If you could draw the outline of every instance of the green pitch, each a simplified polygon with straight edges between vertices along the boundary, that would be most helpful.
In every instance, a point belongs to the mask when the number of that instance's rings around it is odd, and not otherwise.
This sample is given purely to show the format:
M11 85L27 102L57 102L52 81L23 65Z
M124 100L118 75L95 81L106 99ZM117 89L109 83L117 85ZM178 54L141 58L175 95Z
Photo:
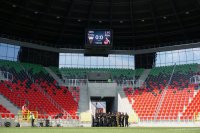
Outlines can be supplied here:
M54 127L44 128L36 128L38 127L30 128L6 128L2 127L1 129L0 127L0 133L200 133L200 128L145 128L141 127L131 128L64 128L60 127L58 128Z

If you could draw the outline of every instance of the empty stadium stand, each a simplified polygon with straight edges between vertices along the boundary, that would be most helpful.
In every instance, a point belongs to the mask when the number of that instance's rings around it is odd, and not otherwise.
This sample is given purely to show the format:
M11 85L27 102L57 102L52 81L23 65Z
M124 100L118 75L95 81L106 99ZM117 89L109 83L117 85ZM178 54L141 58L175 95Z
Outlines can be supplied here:
M194 118L196 114L197 116L199 111L200 113L200 106L199 108L200 100L200 91L196 91L198 92L196 94L192 93L191 95L191 97L195 97L189 102L189 104L185 109L185 111L183 111L183 115L181 116L181 120L185 119L189 119L192 120L193 116ZM190 91L187 92L191 93Z
M189 79L197 73L198 64L188 64L186 65L170 66L153 68L150 73L146 81L146 88L124 88L124 91L130 103L133 103L133 108L140 118L140 120L176 120L180 118L182 120L187 118L191 120L193 117L195 112L199 111L197 106L198 104L200 92L194 98L194 85L189 84ZM174 68L174 72L171 79L171 82L169 82L173 70ZM163 95L163 101L160 100ZM166 93L163 93L165 88ZM166 88L167 84L169 86ZM189 102L193 99L191 103Z
M6 71L12 74L14 78L13 79L12 81L1 81L0 86L1 86L0 90L1 94L9 100L18 107L21 108L21 107L24 103L28 103L28 108L31 110L36 110L41 114L58 114L62 112L51 102L51 101L45 94L44 96L45 93L51 96L55 101L63 107L66 111L72 115L75 115L77 111L78 105L78 104L74 99L71 94L66 87L63 87L57 86L56 82L46 71L42 66L34 64L25 63L21 63L8 61L2 61L4 60L0 61L0 70L2 71ZM79 100L79 93L78 95L79 90L77 86L77 90L74 90L73 93L76 97L76 100ZM40 88L43 88L44 94L43 91L42 93Z
M51 67L52 70L59 76L61 76L68 79L86 79L87 77L87 73L90 72L108 72L112 74L112 79L116 81L125 80L133 80L133 79L137 80L140 76L143 73L144 69L139 69L135 70L129 69L122 69L106 68L62 68L59 70L55 68Z
M13 119L15 115L8 110L2 105L0 103L0 114L1 116L0 117L3 119L8 118L12 118Z
M133 110L137 113L141 121L150 120L176 120L180 118L180 120L186 120L184 119L192 120L196 113L200 111L200 92L195 89L195 85L189 83L189 79L193 76L198 73L198 64L189 64L185 65L182 65L152 68L145 82L147 86L142 86L145 88L139 88L125 87L123 89L129 101L132 105ZM0 94L2 95L20 109L24 103L28 103L28 108L31 110L35 110L39 112L39 118L47 118L49 113L55 117L58 114L63 114L59 107L67 111L74 119L78 119L77 114L80 97L80 86L59 86L56 81L46 70L43 66L34 64L0 60L0 70L2 71L9 72L12 76L12 78L5 80L1 80L0 85ZM134 70L128 69L113 69L97 68L93 69L85 68L62 68L60 69L52 67L49 68L62 79L62 77L79 79L86 78L88 72L94 71L107 72L111 73L114 81L125 80L133 80L133 75L137 80L145 70L143 69ZM0 113L11 113L1 106L0 106ZM6 118L6 115L1 116ZM170 81L171 76L171 83Z

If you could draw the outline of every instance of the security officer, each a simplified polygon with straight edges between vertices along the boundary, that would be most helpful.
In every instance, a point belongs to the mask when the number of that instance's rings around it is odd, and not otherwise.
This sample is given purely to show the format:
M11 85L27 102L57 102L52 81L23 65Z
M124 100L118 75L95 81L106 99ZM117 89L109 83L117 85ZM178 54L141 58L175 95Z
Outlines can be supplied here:
M126 113L124 117L125 117L125 127L128 127L128 121L129 117L127 113Z

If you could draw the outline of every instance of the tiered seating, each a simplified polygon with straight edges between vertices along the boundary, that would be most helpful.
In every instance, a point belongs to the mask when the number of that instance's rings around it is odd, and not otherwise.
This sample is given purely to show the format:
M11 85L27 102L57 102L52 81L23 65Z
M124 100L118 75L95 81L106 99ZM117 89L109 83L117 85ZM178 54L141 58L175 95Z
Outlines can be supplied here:
M3 105L0 104L0 113L10 113L10 111L6 109Z
M30 87L31 82L28 77L27 75L21 66L20 63L11 61L0 60L0 70L3 71L8 72L13 75L13 82L15 83L22 82L26 81L26 86L27 88Z
M182 65L176 66L171 82L167 90L165 95L164 100L161 105L160 109L157 115L157 119L160 120L168 120L178 119L179 114L183 113L184 109L189 103L189 99L192 99L194 94L194 86L193 86L189 84L189 80L192 76L196 74L198 66L197 64L191 64L189 65ZM163 67L153 68L150 73L149 76L146 81L147 85L147 88L143 89L140 88L135 90L133 94L132 92L133 92L131 88L125 88L124 90L131 104L134 98L133 108L141 119L144 120L144 119L156 117L156 113L155 112L160 99L162 93L169 81L171 74L173 70L173 66L166 66L168 67ZM190 114L195 114L193 113L199 109L192 109L195 110L190 112L192 113ZM186 114L191 111L189 111L186 110L185 114ZM195 106L191 105L190 109ZM191 115L188 116L190 116L191 119ZM194 104L197 105L199 104Z
M200 105L199 107L200 103L200 91L198 91L198 92L191 102L187 107L185 111L184 111L182 115L181 120L186 119L190 119L190 120L195 117L196 113L197 115L199 111L200 113Z
M161 96L161 95L158 90L154 90L154 94L150 92L144 91L139 91L137 90L133 92L135 93L131 93L129 92L133 89L131 88L127 89L124 89L125 93L129 98L129 99L133 98L134 100L134 102L132 106L133 108L136 112L142 121L143 120L149 120L154 119L154 115L155 115L156 108L160 100ZM155 95L156 93L156 97Z
M62 79L62 75L60 70L58 69L60 68L54 67L50 66L52 67L48 67L56 74L57 74L60 79Z
M52 84L45 81L41 82L40 82L39 86L40 85L53 99L60 105L69 113L73 116L75 116L78 109L78 104L74 99L70 92L69 91L66 87L60 87L59 89L57 88Z
M168 89L164 98L164 100L161 107L157 118L162 120L163 119L170 119L168 120L178 119L179 114L183 112L184 108L184 107L188 106L189 102L189 99L193 97L194 93L194 89L192 86L191 88L180 90L177 88L172 89L170 88Z
M78 109L78 101L75 100L79 100L79 89L78 91L74 90L72 92L74 96L73 98L72 94L69 92L68 88L64 87L60 87L50 74L41 66L40 65L24 63L23 65L25 68L33 78L37 84L39 84L44 90L45 91L60 105L69 113L74 116L75 116ZM75 96L76 99L74 99Z
M56 82L53 77L51 77L49 73L40 65L27 63L22 63L22 64L25 69L31 76L35 81L35 82L44 81L48 81L50 83L55 83L56 85Z
M135 79L138 79L141 74L143 73L144 69L139 69L135 70L129 69L121 69L107 68L109 69L105 68L61 68L60 71L63 76L64 77L68 79L86 79L87 76L86 76L88 72L108 72L112 74L112 78L117 81L118 80L132 80L135 75Z
M147 88L151 89L152 90L156 88L157 89L164 89L164 88L168 82L170 78L170 74L171 74L173 70L173 66L167 66L165 67L158 67L154 68L150 71L149 75L146 80Z
M13 114L2 105L0 103L0 112L1 118L4 118L2 119L7 118L14 118L14 114Z
M52 114L56 113L60 113L60 111L53 105L51 103L37 88L35 84L31 81L25 72L24 69L21 64L17 62L7 61L1 60L0 63L0 69L1 71L5 71L11 73L13 76L13 81L1 81L0 84L0 92L9 100L14 103L17 107L21 108L21 107L23 104L28 102L29 104L29 109L32 110L38 110L40 114L41 113L48 113ZM37 99L34 97L37 96Z
M189 84L189 80L192 76L196 74L198 66L198 64L187 64L185 65L179 65L175 67L174 73L170 84L172 87L187 88ZM174 66L168 66L164 67L158 67L154 68L151 70L149 75L147 79L146 78L147 87L151 89L152 89L156 88L161 89L159 88L164 89L164 88L168 82L170 78Z
M0 86L0 93L2 94L13 103L20 108L21 108L24 103L28 103L28 106L29 110L35 110L42 114L46 113L49 114L57 114L61 112L39 91L35 85L36 84L32 84L31 83L30 88L26 88L26 83L20 82L18 82L18 84L10 82L11 81L1 81Z

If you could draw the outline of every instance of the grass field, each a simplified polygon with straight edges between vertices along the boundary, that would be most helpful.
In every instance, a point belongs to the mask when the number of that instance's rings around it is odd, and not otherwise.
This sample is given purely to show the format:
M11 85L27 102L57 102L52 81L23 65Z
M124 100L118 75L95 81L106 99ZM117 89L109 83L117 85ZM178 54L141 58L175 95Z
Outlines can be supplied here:
M52 127L46 128L7 128L4 127L0 128L0 133L200 133L200 128L146 128L142 127L130 128L56 128Z

